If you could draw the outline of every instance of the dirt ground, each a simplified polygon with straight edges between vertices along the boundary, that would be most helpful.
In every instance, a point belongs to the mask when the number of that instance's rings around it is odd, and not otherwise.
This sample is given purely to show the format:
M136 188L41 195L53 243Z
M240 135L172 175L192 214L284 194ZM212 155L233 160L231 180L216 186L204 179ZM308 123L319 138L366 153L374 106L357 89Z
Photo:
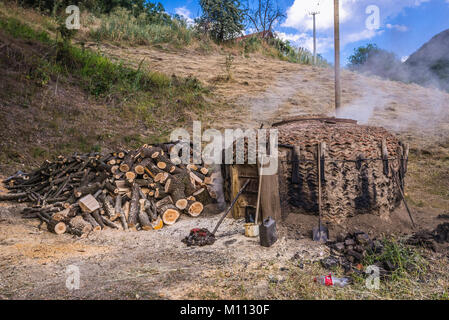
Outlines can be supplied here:
M39 228L37 221L20 219L20 205L4 205L0 206L0 270L0 297L8 299L85 299L134 299L138 298L157 299L206 298L207 296L233 299L243 298L242 293L229 291L215 283L222 278L241 282L241 275L235 277L242 269L248 278L254 277L253 270L270 267L269 271L274 277L283 272L279 270L299 251L303 260L312 261L325 257L328 248L317 244L310 245L308 240L288 239L282 236L272 248L261 247L256 239L244 237L243 221L227 218L217 233L218 239L214 245L203 247L188 247L181 241L193 227L206 227L211 231L220 217L210 214L197 219L184 217L175 225L156 232L139 232L105 231L91 234L85 239L75 238L69 235L57 236ZM80 271L80 290L69 291L66 286L66 268L70 265L78 266ZM253 280L260 279L259 286L249 297L261 299L265 297L269 278L260 275Z
M181 241L193 227L203 227L212 230L219 218L217 214L209 213L199 218L182 217L174 226L166 227L159 231L139 232L127 232L110 230L94 233L83 239L67 235L58 236L39 228L38 221L21 219L20 210L24 205L2 203L0 207L0 299L251 299L292 298L287 295L279 296L278 285L285 285L299 270L308 289L304 298L329 298L329 292L323 292L315 296L309 296L313 290L323 290L313 282L313 278L327 273L316 262L330 254L328 248L310 240L310 230L316 223L316 217L291 215L279 229L279 240L270 248L260 247L258 239L244 237L243 220L226 219L217 234L215 245L202 247L188 247ZM372 216L362 216L350 221L343 227L329 225L331 238L335 240L336 234L363 229L372 236L392 232L399 236L411 232L411 227L404 210L398 210L388 222ZM419 228L442 223L436 217L437 211L429 212L416 212ZM65 286L72 266L79 268L80 276L80 287L76 290L70 290ZM440 293L447 291L447 282L431 285L432 289ZM376 298L376 293L360 290L365 298ZM433 259L441 261L442 255L432 254ZM331 298L339 298L338 291L333 292ZM356 300L360 297L348 295Z
M271 249L259 246L256 239L246 238L243 234L243 221L226 219L218 233L218 240L214 245L198 248L188 247L180 241L194 226L213 228L219 217L211 213L196 219L184 217L176 224L158 231L136 232L105 231L91 234L84 240L67 235L57 236L38 228L38 221L20 219L20 205L0 203L0 299L241 299L340 298L366 299L393 298L444 298L449 290L447 279L426 282L426 296L418 291L405 290L398 295L391 297L386 293L382 295L359 288L340 291L321 287L313 282L313 278L327 273L315 263L328 254L327 248L310 240L310 230L316 223L316 217L290 215L279 231L279 240ZM333 114L333 70L288 63L257 55L249 57L235 56L232 81L223 81L225 53L200 54L194 51L170 52L165 50L140 47L126 49L104 44L99 49L108 55L137 65L144 57L148 68L180 76L193 75L212 88L215 98L235 107L211 115L211 124L217 128L258 126L262 122L270 123L282 117L303 114ZM370 78L343 71L343 116L386 127L410 142L413 149L439 148L435 159L417 158L411 163L408 190L415 218L420 229L430 229L442 222L435 217L448 211L449 196L445 190L449 175L447 162L440 162L449 152L449 94L417 86ZM388 221L368 215L356 217L342 226L329 226L332 238L340 233L360 229L374 236L384 233L409 234L412 230L404 208L400 208ZM67 267L72 265L79 268L81 281L79 290L67 290ZM447 259L439 255L431 255L435 266L440 266L447 271ZM430 171L438 172L440 181L434 179L423 187L423 177L431 177ZM439 185L438 192L433 191L435 181ZM440 167L426 167L437 163Z

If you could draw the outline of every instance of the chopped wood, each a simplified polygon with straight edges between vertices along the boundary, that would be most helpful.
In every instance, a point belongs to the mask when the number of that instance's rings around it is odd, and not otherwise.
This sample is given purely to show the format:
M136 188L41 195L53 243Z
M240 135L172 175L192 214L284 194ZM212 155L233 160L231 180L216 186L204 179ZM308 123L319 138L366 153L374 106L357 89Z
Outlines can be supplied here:
M127 220L123 209L122 202L122 195L118 195L116 198L115 207L115 211L118 216L119 216L120 220L121 223L124 230L127 230L128 228Z
M88 195L82 198L78 201L78 203L80 207L83 212L92 212L100 208L100 205L98 201L90 194L88 194Z
M86 222L82 216L77 216L73 218L72 218L69 223L70 227L75 230L79 233L82 234L86 234L92 231L92 226L87 221Z
M194 197L200 202L204 205L208 205L208 204L212 203L213 200L210 195L206 188L202 188L200 189L194 193L193 194Z
M164 224L161 218L159 216L156 220L151 223L153 230L158 230L162 229L162 228Z
M137 227L136 226L138 222L139 206L140 193L139 192L139 186L136 184L134 184L132 190L132 194L130 204L129 214L128 221L128 226L131 228Z
M199 216L203 211L204 207L202 203L197 201L190 201L192 200L188 201L187 210L187 212L190 216L195 217Z
M8 193L6 194L0 194L0 201L1 201L17 200L25 197L29 194L27 193L18 193L14 194L12 193Z
M84 236L91 231L102 229L107 227L126 230L128 228L140 230L159 229L164 225L164 218L168 224L173 223L178 219L181 212L194 216L211 200L202 192L214 194L204 186L212 184L212 178L209 171L203 164L186 165L170 158L170 152L178 142L153 146L145 145L136 150L113 152L105 154L96 153L76 154L70 157L59 156L53 161L45 161L40 167L29 173L18 172L3 182L10 193L0 193L0 201L30 202L31 206L23 210L23 218L38 218L45 222L52 232L67 232L79 236ZM192 195L202 187L199 197L207 201L192 206L193 202L203 202Z
M140 224L142 229L146 231L153 229L153 228L150 221L148 216L145 210L145 199L140 199L139 201L140 205L140 209L138 217Z
M168 204L162 207L161 206L160 213L164 224L169 225L173 225L178 219L180 215L180 213L177 208L174 205Z

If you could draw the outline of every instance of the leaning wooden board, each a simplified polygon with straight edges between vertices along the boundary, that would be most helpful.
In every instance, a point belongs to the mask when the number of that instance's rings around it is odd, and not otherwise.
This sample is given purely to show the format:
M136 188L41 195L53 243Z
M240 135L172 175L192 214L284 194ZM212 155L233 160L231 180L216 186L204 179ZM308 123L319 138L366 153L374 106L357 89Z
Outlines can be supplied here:
M260 204L262 217L261 221L269 217L271 217L276 220L277 224L281 222L281 207L279 189L279 178L277 173L273 175L264 175L262 180L261 191L261 195Z

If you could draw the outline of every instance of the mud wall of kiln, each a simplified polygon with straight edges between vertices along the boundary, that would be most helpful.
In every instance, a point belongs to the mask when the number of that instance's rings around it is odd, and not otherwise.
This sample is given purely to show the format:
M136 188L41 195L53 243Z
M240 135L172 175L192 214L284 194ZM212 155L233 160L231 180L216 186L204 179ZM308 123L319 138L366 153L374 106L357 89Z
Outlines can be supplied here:
M393 166L393 171L384 172L385 163L379 159L373 160L357 161L354 154L354 161L347 160L341 161L323 160L324 168L322 176L322 210L324 219L329 221L342 222L345 218L360 214L366 214L387 215L395 209L400 203L400 194L393 175L399 173L402 163L401 159L387 161ZM306 160L304 155L300 157L298 168L299 184L292 184L292 174L291 149L285 148L280 148L279 177L279 183L281 202L284 217L291 213L318 214L318 173L316 160ZM338 159L337 155L330 152L325 156L330 159ZM313 153L312 150L304 151Z

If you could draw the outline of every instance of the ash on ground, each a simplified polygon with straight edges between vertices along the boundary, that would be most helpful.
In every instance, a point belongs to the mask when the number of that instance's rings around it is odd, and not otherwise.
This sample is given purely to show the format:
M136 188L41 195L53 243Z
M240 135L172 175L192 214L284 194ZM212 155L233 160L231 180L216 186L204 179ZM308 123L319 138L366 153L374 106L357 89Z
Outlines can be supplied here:
M214 244L214 243L216 239L214 235L207 229L203 228L203 229L196 228L191 230L189 235L182 240L183 244L184 243L188 246L201 246L210 245Z

